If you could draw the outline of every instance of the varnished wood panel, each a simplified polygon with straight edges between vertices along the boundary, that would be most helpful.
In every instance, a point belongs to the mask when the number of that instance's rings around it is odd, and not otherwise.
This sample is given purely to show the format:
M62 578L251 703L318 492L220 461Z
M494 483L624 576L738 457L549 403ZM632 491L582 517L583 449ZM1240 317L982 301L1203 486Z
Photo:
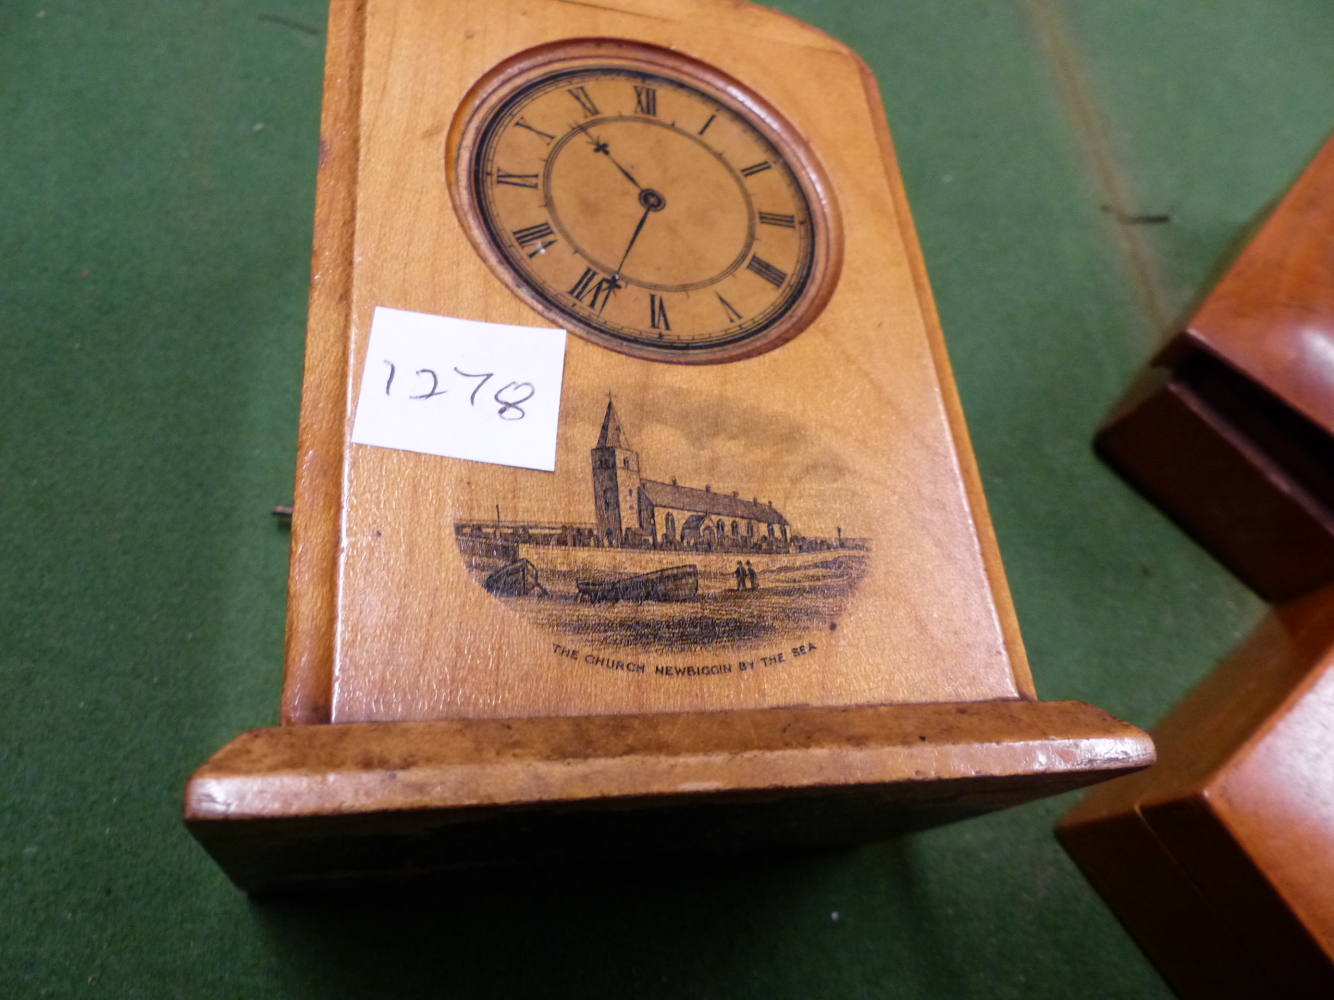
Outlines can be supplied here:
M1328 588L1278 609L1153 731L1161 762L1155 767L1097 788L1061 821L1057 834L1081 868L1184 997L1325 997L1334 989L1334 679L1334 590Z
M1203 302L1108 417L1095 442L1106 459L1260 595L1271 600L1289 600L1334 580L1334 254L1334 139L1327 142Z
M375 0L364 7L336 3L331 16L361 43L331 50L330 77L357 94L326 110L326 145L356 154L356 163L326 164L321 190L350 182L357 192L353 217L320 218L316 242L326 256L352 233L351 272L340 275L348 313L312 312L306 393L310 427L298 492L293 580L321 595L297 604L289 648L285 719L317 721L325 669L333 721L706 710L774 705L954 701L1032 696L1032 690L876 92L860 62L842 46L785 18L743 5L712 4L704 31L698 7L588 6L549 1L494 3ZM765 355L729 364L692 367L637 361L570 338L556 473L531 472L346 444L372 310L378 305L505 323L547 325L512 295L477 256L461 230L444 181L443 144L456 106L476 79L502 59L540 42L576 37L623 37L669 46L713 64L764 95L805 135L838 191L846 237L843 277L821 316L795 340ZM610 393L647 478L769 501L807 536L868 539L869 551L840 553L863 575L825 619L784 625L782 609L766 635L643 648L607 641L612 623L587 640L555 632L480 589L453 538L455 522L488 520L499 503L505 522L591 521L590 457ZM306 506L338 525L337 559L317 544ZM722 665L731 672L706 677L654 674L655 669ZM791 567L793 560L766 558L760 578ZM600 660L644 665L644 674L600 667ZM700 569L724 581L730 568L711 558ZM335 463L341 496L330 505Z
M1334 253L1334 235L1334 141L1326 142L1276 209L1187 324L1186 336L1275 394L1328 433L1334 433Z
M330 5L320 136L313 253L293 517L281 721L291 724L329 722L332 709L341 525L338 514L342 506L348 364L346 331L349 327L354 246L364 3L334 2Z
M488 863L559 857L640 857L685 849L734 850L776 845L848 843L986 812L1144 767L1153 761L1153 747L1143 733L1084 704L1008 701L966 705L915 705L642 716L302 726L255 731L238 737L195 774L186 790L186 819L193 832L239 885L250 890L361 876L407 875Z

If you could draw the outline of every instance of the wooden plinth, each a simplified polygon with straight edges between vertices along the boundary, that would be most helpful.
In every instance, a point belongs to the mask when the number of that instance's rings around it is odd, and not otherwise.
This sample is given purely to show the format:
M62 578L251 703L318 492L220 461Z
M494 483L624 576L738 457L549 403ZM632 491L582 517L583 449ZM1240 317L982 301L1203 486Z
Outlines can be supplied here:
M1108 418L1095 440L1099 453L1259 594L1275 601L1297 596L1334 580L1334 262L1330 234L1334 226L1334 141L1328 142L1186 326L1154 360L1153 365Z
M1161 761L1151 769L1097 788L1063 819L1057 830L1061 843L1179 993L1185 998L1334 997L1334 588L1328 588L1276 611L1153 731Z
M987 812L1144 767L1153 761L1152 745L1140 731L1080 702L973 704L765 710L734 713L281 727L242 734L196 772L186 790L186 820L192 832L238 885L252 891L362 877L391 877L548 857L635 858L683 850L740 850L766 846L850 843Z

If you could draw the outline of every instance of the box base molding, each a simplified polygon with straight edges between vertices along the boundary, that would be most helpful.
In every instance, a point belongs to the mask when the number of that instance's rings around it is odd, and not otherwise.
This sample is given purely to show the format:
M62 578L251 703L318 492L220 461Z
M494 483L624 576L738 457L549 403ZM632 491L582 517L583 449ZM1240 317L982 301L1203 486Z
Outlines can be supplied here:
M961 819L1069 790L1146 767L1155 761L1152 742L1145 733L1081 702L1006 702L777 709L707 713L289 726L246 732L221 749L192 776L185 791L185 819L191 832L239 887L252 892L346 880L367 881L545 858L614 859L686 851L856 843Z

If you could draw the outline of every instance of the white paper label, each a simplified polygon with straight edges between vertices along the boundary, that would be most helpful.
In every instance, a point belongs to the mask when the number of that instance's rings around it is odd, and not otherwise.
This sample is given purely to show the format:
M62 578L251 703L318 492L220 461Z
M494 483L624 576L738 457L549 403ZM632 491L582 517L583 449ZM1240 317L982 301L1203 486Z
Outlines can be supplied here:
M554 472L566 335L565 330L492 324L379 307L375 308L352 435L354 443Z

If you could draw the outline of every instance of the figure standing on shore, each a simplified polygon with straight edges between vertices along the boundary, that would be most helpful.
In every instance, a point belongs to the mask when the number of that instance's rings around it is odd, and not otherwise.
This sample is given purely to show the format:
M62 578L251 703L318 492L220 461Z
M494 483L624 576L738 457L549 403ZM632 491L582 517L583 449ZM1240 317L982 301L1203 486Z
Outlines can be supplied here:
M758 575L756 571L748 559L745 563L745 572L749 580L751 590L757 590L759 586Z
M748 578L748 574L740 561L738 561L736 569L732 574L736 580L736 589L739 591L746 589L746 583Z

